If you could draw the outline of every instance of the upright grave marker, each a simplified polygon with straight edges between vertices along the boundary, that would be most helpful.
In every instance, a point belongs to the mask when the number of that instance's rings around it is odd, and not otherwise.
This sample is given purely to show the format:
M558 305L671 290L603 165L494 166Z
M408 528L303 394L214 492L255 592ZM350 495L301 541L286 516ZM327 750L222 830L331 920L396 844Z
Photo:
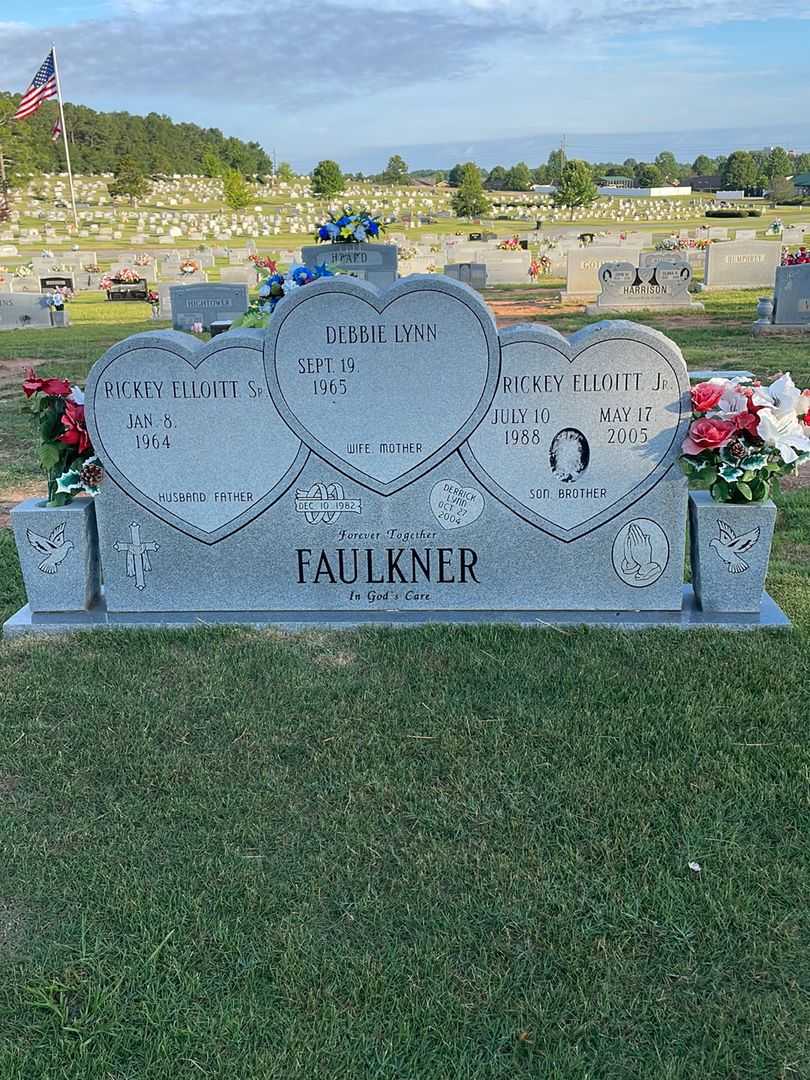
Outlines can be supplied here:
M491 313L474 291L443 276L407 277L385 292L349 277L326 278L296 290L278 305L266 331L230 331L205 344L177 331L135 335L111 349L93 366L86 389L88 426L107 477L95 504L106 601L86 617L97 625L186 625L208 620L270 623L519 619L602 612L601 620L682 622L686 484L676 459L691 415L686 368L678 348L658 332L623 321L596 324L567 339L548 327L512 327L498 337Z
M368 242L363 243L328 243L316 245L304 245L301 250L301 255L304 265L311 267L325 264L337 272L365 280L379 287L384 287L393 283L397 278L397 264L398 250L396 245Z
M204 283L188 285L162 285L158 288L161 299L161 314L164 314L168 297L168 312L171 316L173 328L179 330L190 330L195 323L201 323L205 331L210 330L211 323L225 319L235 320L245 314L249 305L247 284L224 283L220 284Z
M562 298L569 300L595 300L600 292L599 269L606 264L617 262L628 262L635 266L639 265L640 248L632 248L628 246L591 246L569 250L567 254L566 288Z
M608 263L600 268L599 275L602 290L596 304L587 306L588 313L596 314L604 310L677 309L692 309L703 310L703 305L693 301L689 293L692 276L691 269L686 262L673 260L649 266L634 267L630 262Z
M734 241L710 244L706 250L705 259L704 289L715 290L745 289L771 285L774 279L775 272L781 261L781 245L772 241Z

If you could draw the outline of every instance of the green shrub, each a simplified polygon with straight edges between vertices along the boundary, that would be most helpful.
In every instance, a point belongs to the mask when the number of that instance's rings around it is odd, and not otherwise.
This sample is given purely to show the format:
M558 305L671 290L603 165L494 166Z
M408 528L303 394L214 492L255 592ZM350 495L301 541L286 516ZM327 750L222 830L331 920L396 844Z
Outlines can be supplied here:
M706 218L733 218L758 217L762 215L762 211L758 209L753 209L741 208L737 209L727 208L710 209L705 212Z

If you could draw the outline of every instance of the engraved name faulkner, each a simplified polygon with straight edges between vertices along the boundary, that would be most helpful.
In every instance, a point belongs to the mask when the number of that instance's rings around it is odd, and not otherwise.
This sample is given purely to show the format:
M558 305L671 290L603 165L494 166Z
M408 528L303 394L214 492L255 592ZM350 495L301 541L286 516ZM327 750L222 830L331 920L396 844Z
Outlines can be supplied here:
M468 547L456 548L430 545L437 537L437 533L427 529L405 530L392 528L384 531L357 531L339 530L336 539L339 546L329 549L296 548L297 583L301 585L360 585L389 586L383 589L371 588L364 595L355 589L350 589L349 600L376 603L411 601L429 602L433 595L424 588L432 584L479 584L478 552ZM357 547L352 545L357 543L424 544L420 546Z

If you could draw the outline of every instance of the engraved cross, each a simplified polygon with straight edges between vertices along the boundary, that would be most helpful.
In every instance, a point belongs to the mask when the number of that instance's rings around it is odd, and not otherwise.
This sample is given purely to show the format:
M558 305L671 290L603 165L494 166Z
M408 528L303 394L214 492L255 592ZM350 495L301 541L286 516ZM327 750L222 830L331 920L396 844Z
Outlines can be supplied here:
M126 552L127 560L126 569L127 577L135 577L135 588L142 591L145 587L145 573L151 571L152 568L148 553L159 549L159 543L152 541L142 542L140 536L140 524L133 522L130 526L130 542L116 541L114 545L115 551Z

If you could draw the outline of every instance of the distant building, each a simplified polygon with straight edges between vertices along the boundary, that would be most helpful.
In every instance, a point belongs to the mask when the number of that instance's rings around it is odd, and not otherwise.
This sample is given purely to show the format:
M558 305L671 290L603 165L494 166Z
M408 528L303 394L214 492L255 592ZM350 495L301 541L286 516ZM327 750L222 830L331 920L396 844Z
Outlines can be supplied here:
M803 196L810 195L810 172L798 173L791 178L798 194Z
M684 185L690 185L693 191L712 192L717 192L723 188L722 180L720 174L712 174L704 176L693 176L684 181Z
M619 188L632 188L636 186L633 178L625 176L607 176L596 179L598 187Z

